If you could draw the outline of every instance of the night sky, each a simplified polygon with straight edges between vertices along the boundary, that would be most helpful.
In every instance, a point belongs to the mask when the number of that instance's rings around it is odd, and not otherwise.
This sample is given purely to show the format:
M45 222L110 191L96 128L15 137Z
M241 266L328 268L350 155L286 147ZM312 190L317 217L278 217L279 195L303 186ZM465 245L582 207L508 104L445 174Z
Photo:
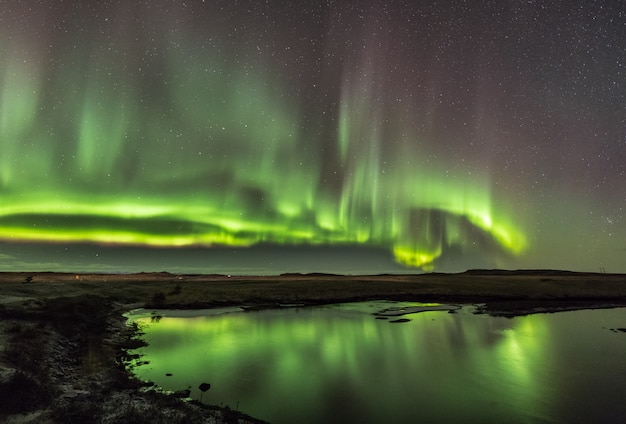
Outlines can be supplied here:
M255 1L187 0L31 1L3 0L0 12L0 271L155 271L257 274L312 271L354 273L461 271L470 268L553 268L586 271L626 272L626 3L612 0L500 1Z

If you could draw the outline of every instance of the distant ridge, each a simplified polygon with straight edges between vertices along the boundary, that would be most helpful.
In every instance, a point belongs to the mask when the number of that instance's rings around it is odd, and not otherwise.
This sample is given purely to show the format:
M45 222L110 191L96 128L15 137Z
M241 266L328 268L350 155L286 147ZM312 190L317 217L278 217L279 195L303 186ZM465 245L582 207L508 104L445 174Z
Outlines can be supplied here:
M541 269L527 269L515 270L493 269L472 269L466 271L460 274L481 275L550 275L570 275L599 274L601 273L587 272L580 272L563 270Z

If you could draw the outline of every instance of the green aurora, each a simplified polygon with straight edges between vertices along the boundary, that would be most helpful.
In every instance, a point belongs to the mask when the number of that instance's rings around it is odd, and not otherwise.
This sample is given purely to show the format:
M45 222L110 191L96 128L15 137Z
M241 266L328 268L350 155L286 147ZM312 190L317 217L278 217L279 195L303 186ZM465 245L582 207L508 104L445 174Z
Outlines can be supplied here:
M136 74L134 79L127 78L129 63L119 58L133 52L108 53L100 41L94 51L65 53L76 57L61 60L50 76L45 76L35 52L9 45L3 52L0 130L2 153L0 160L0 239L11 240L144 244L154 246L217 245L247 246L261 242L296 244L366 244L390 248L399 262L416 267L429 267L447 245L471 245L475 233L506 252L518 253L525 247L523 232L493 200L487 175L468 178L463 169L450 174L445 165L421 160L428 152L414 149L416 135L410 129L388 124L394 131L383 130L381 112L366 82L342 88L338 115L334 165L324 165L320 153L307 148L325 143L303 130L297 104L292 104L270 72L247 72L247 66L232 69L232 63L219 57L201 57L189 65L187 49L176 49L168 56L164 73L158 81L146 82L149 76ZM395 146L391 152L383 153L383 143ZM66 61L75 65L65 70ZM185 40L169 40L177 45Z
M446 257L467 257L464 265L513 266L619 267L622 229L621 187L613 175L621 175L620 151L609 142L620 137L615 97L588 96L589 102L564 97L560 104L572 107L555 112L544 96L545 83L562 93L567 82L560 74L541 74L547 83L514 75L534 76L531 63L520 62L525 44L512 46L505 33L536 34L525 27L450 26L460 14L455 2L439 2L431 17L419 24L403 18L409 12L391 5L361 9L321 3L299 10L266 5L248 9L229 2L173 2L92 4L74 2L54 10L39 6L29 9L12 0L3 13L0 41L0 237L6 260L29 261L27 249L17 257L9 246L45 244L165 247L340 246L385 249L403 266L438 270ZM591 133L604 135L606 144L588 142ZM464 44L469 33L482 42Z
M72 69L57 72L45 91L33 57L19 57L5 53L1 98L0 137L3 152L0 162L0 239L12 240L113 243L157 246L216 245L248 246L261 242L293 244L365 244L390 248L399 262L415 267L429 267L448 245L469 246L478 239L505 252L518 253L526 246L523 232L492 197L488 174L469 177L462 168L451 172L445 165L419 159L428 155L414 148L416 135L408 128L384 131L367 87L343 87L339 109L335 165L328 167L318 153L305 147L324 143L301 130L298 106L290 104L279 88L282 83L265 74L231 70L227 79L220 70L229 65L214 57L196 61L194 67L178 66L186 60L173 54L168 61L172 73L162 78L171 82L162 94L168 101L155 103L145 99L155 92L136 89L140 81L129 82L99 71L98 63L85 63L89 70L84 78L72 76ZM122 74L126 64L120 61L115 73ZM391 152L382 153L385 143L394 145ZM54 95L58 106L50 107L49 95ZM101 52L95 56L115 62Z

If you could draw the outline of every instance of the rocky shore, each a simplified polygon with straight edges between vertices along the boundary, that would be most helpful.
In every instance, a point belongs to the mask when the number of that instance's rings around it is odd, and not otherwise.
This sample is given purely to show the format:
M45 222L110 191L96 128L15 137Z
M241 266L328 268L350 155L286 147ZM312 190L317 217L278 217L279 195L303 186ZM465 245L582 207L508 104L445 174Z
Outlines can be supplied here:
M259 423L263 422L229 409L206 405L199 402L186 402L175 396L165 395L128 375L127 368L132 359L126 350L140 345L134 328L126 326L122 314L128 307L93 294L69 298L63 297L40 301L6 302L1 305L0 314L3 351L0 362L0 421L7 423L112 423L145 424L174 423Z

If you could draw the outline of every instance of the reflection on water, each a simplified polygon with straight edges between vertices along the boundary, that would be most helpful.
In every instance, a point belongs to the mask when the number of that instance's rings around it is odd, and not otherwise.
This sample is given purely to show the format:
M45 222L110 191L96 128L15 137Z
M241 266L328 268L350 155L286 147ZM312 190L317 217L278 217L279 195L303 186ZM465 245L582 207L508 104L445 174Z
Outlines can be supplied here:
M177 317L159 310L160 320L153 320L145 314L130 317L142 325L149 346L138 350L149 363L134 369L139 378L152 381L168 390L192 389L192 397L200 399L199 383L208 382L212 388L202 397L206 402L228 406L273 423L374 423L403 421L433 423L465 422L522 423L553 422L626 422L626 360L626 334L609 330L626 326L626 308L541 314L509 319L472 314L473 308L467 306L455 311L437 310L404 315L410 322L390 323L398 316L382 317L372 314L391 307L417 307L417 303L366 302L341 305L246 312L224 311L220 314Z

